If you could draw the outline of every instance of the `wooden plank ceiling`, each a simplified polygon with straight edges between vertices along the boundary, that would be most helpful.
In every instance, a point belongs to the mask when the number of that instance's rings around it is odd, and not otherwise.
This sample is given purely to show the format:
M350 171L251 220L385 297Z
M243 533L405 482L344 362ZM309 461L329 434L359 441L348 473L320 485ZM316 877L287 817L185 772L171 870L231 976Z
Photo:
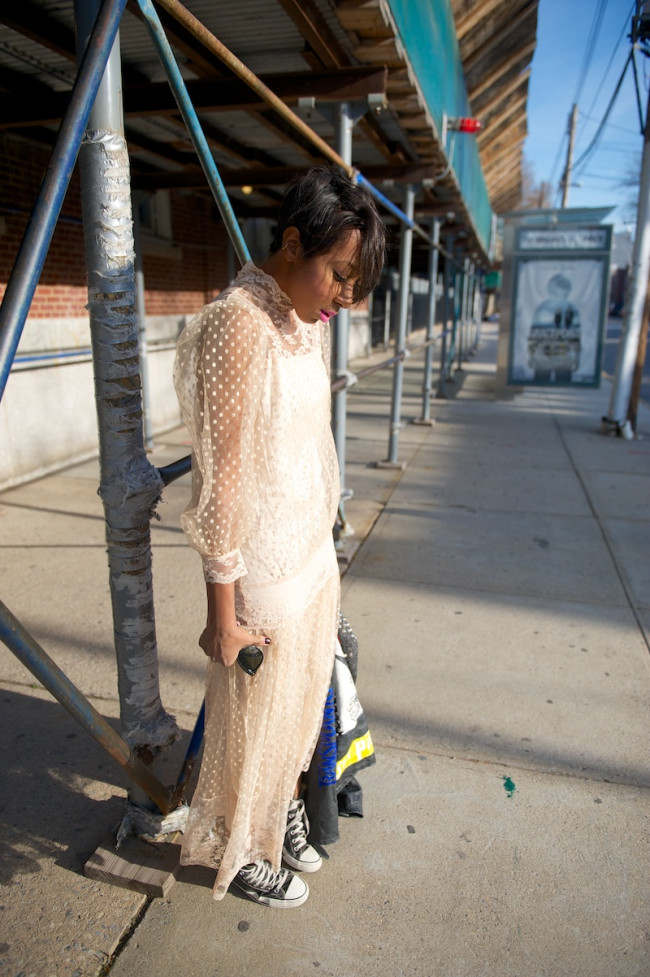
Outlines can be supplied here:
M538 0L451 0L472 114L482 120L483 128L478 137L479 151L493 210L498 214L517 207L521 196L523 144L527 134L527 103L530 68L536 42Z
M353 162L399 204L402 198L400 183L417 183L416 217L453 212L471 250L483 264L486 258L453 172L449 171L436 128L400 40L386 0L191 0L186 5L215 37L228 36L231 49L258 74L271 71L263 80L330 143L335 142L335 125L329 107L343 99L352 102L383 95L383 109L366 111L354 130ZM234 76L233 72L169 14L170 0L158 0L158 12L179 60L207 138L239 215L273 215L287 177L320 158L313 146ZM452 0L472 111L484 121L478 147L494 211L514 208L520 196L522 147L526 132L526 103L530 62L535 44L537 0ZM73 0L0 0L0 129L52 145L75 75ZM130 0L120 29L126 133L135 187L204 187L203 176L156 60L143 54L151 48L136 4ZM312 99L313 113L304 108L306 98Z

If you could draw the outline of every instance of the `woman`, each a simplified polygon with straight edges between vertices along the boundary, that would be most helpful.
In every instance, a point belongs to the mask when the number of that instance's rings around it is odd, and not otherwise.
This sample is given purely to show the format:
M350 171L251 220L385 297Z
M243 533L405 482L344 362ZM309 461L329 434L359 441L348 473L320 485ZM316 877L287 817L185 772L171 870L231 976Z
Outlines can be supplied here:
M339 575L332 534L340 493L339 473L330 426L329 319L366 296L376 284L383 264L384 230L371 195L338 170L322 167L291 183L285 196L270 254L259 268L248 262L231 286L189 323L179 340L174 378L182 412L193 442L193 492L182 527L202 557L207 590L207 622L199 643L208 658L205 743L201 768L183 842L182 861L218 868L213 897L221 899L232 882L254 901L281 909L301 905L309 895L305 881L280 863L307 872L320 868L320 856L306 841L307 827L298 781L309 763L317 740L333 664L337 632ZM252 676L235 664L242 648L252 646L265 650L262 666Z

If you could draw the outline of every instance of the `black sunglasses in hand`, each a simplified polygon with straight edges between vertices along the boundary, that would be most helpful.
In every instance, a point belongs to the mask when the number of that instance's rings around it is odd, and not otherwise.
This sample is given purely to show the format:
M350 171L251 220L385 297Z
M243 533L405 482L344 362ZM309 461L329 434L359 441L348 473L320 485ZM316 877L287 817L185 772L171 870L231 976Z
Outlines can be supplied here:
M254 676L264 660L264 656L260 647L256 645L249 645L242 648L239 652L237 658L237 662L244 671L249 675Z

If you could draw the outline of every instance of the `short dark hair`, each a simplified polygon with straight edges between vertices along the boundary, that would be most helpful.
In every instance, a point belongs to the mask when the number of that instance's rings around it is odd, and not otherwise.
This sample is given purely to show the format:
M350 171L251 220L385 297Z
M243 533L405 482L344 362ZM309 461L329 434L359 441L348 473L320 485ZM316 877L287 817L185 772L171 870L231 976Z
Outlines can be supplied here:
M354 301L359 302L373 290L379 281L384 263L385 243L385 229L370 191L355 182L340 168L333 166L318 166L292 180L287 187L282 203L277 225L270 250L272 254L281 249L285 230L289 227L296 227L300 235L303 257L307 258L328 252L350 231L359 230L361 241L359 264L359 277L354 289Z

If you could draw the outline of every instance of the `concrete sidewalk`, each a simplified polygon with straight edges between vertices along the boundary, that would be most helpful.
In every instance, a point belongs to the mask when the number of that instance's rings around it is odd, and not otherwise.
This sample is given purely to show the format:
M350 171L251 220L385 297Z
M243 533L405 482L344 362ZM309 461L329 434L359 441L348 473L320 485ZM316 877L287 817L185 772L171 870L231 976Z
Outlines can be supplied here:
M187 869L166 900L153 900L82 877L83 863L121 815L123 785L120 772L4 648L0 647L1 731L6 745L2 823L0 974L44 977L97 975L125 939L110 968L111 977L158 977L175 972L190 977L300 977L314 973L351 977L644 977L650 975L649 729L650 553L650 411L640 410L641 439L628 442L597 433L610 390L527 389L509 402L494 401L496 327L485 323L481 347L459 376L455 398L433 403L434 427L406 425L399 436L404 473L374 467L387 453L391 373L383 372L361 382L349 392L348 484L356 492L345 513L363 541L343 578L343 610L360 637L359 689L377 749L378 765L363 773L365 819L341 821L341 837L320 873L310 878L311 899L296 913L278 914L231 894L218 904L210 898L211 872ZM117 709L106 567L96 465L89 464L0 495L3 552L0 596L105 716L115 720ZM177 525L187 494L187 481L170 486L153 532L155 593L163 698L188 736L202 697L203 659L195 644L204 611L200 570ZM421 415L421 356L406 361L403 419ZM160 466L187 452L182 430L160 439L153 461ZM166 762L173 782L185 740Z

